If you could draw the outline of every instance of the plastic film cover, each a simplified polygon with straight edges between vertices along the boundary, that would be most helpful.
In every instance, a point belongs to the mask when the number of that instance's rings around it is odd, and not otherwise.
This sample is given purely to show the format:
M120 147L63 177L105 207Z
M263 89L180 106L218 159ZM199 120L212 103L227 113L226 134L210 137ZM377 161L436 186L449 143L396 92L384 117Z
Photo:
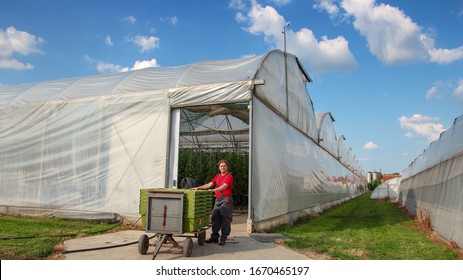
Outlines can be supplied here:
M411 213L423 220L429 220L432 225L433 229L449 241L454 241L460 248L463 247L463 190L462 186L463 178L463 138L463 115L455 119L453 126L443 133L441 135L439 139L435 141L403 171L403 177L400 185L399 194L399 202Z
M316 113L317 129L318 129L317 138L321 146L322 146L335 157L337 156L337 141L333 123L333 119L330 113L326 112L321 113Z
M135 216L138 211L139 189L163 186L165 182L166 154L169 104L165 94L142 94L138 96L118 96L103 99L95 98L76 101L59 101L31 104L27 106L14 106L1 118L9 120L7 128L2 121L0 143L0 200L12 206L21 206L94 211L113 211L123 215Z
M33 206L46 208L108 212L113 212L127 216L138 217L139 189L164 188L168 171L167 162L173 162L168 157L170 134L170 112L172 108L178 108L219 104L224 105L253 102L252 127L245 119L242 132L249 134L235 139L245 142L252 130L251 184L253 216L257 222L275 218L328 202L350 197L364 191L365 181L337 159L340 154L351 161L343 142L338 140L338 150L334 156L318 145L316 121L311 99L304 85L310 79L294 56L277 50L256 57L219 61L204 61L185 66L166 68L149 68L128 72L44 82L36 84L0 87L0 200L6 204L14 206ZM193 131L204 139L215 142L206 132ZM193 132L181 131L186 135Z
M252 194L254 221L257 222L275 218L290 213L313 207L323 203L331 202L359 194L365 191L364 181L344 166L334 157L319 146L311 138L289 125L258 99L254 99L253 106L254 119L253 124L253 139L252 158L253 162L252 175Z

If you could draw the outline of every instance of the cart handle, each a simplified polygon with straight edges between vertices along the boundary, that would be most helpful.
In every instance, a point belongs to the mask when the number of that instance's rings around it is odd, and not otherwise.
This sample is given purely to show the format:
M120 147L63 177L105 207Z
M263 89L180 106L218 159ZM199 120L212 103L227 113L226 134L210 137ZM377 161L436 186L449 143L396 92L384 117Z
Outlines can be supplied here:
M164 227L166 226L167 212L167 205L164 205L163 221L163 225Z

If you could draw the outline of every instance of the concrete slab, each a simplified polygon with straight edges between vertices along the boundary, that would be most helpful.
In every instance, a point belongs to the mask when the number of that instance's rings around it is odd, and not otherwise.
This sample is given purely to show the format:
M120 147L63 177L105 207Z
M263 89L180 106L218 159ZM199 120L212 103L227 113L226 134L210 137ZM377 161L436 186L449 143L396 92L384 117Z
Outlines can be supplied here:
M306 260L311 259L304 255L281 246L273 242L269 242L269 237L274 239L276 235L269 236L268 238L259 238L265 242L254 239L250 234L246 233L246 215L234 216L231 234L226 245L210 244L198 245L197 238L193 238L193 249L190 257L184 257L182 248L176 248L171 243L163 244L159 252L156 257L156 260L180 260L184 259L205 260ZM64 257L68 260L151 260L153 256L154 246L149 246L147 253L142 256L138 251L138 241L141 235L147 234L150 237L154 237L150 241L150 245L154 244L155 237L152 233L146 233L142 231L129 230L119 232L69 240L64 243L66 250ZM186 237L173 237L182 247ZM210 234L210 229L206 230L207 238Z

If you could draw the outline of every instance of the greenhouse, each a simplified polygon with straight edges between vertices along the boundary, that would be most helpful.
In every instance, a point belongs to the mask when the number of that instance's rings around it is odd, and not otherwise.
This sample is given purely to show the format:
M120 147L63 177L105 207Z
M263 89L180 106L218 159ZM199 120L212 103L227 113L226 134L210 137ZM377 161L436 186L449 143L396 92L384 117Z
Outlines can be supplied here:
M416 216L421 220L431 225L433 229L450 242L455 242L459 248L463 248L463 114L456 119L451 127L440 135L439 139L431 143L403 172L399 190L399 203L405 207L410 213Z
M249 231L295 220L299 217L354 197L366 191L366 182L360 166L353 155L343 136L337 138L333 126L333 118L330 113L317 117L305 84L312 80L295 56L275 49L259 56L217 61L203 61L184 66L165 68L149 68L128 72L67 79L22 85L0 87L0 196L3 212L15 209L16 213L25 213L42 209L56 213L60 211L71 211L76 215L98 215L102 213L115 213L131 220L139 219L140 190L154 188L182 188L181 182L187 177L192 177L201 184L211 179L210 175L217 172L216 159L224 157L230 161L230 170L236 178L236 203L247 210Z
M327 112L321 113L316 113L317 129L317 140L321 146L327 150L331 154L336 157L338 156L338 143L335 132L333 123L334 119L331 113Z
M372 199L387 199L396 202L397 200L399 189L401 178L402 177L396 177L383 182L374 189L370 197Z

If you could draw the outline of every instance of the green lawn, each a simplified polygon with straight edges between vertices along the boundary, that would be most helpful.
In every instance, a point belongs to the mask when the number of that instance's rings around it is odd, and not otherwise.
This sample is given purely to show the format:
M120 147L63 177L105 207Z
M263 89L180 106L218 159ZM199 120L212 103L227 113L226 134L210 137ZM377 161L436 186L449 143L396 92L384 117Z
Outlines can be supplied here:
M364 259L377 260L448 260L459 259L459 253L444 244L439 244L428 239L409 217L393 203L387 201L370 199L371 191L361 196L328 211L317 217L298 222L295 226L282 226L272 230L292 238L284 243L289 247L297 249L309 249L318 253L326 254L335 259L350 260L360 260Z
M326 254L336 259L351 260L365 259L380 260L446 260L459 259L459 254L448 246L431 241L415 226L415 222L408 217L393 203L381 200L373 200L369 198L371 193L367 193L359 197L343 204L317 217L304 220L299 222L294 226L282 226L272 230L292 238L292 240L285 242L288 247L300 250L309 249L318 253ZM0 259L46 259L53 255L55 249L67 239L105 232L114 228L118 224L97 223L93 222L52 218L33 218L4 216L0 216ZM113 230L124 229L123 225Z
M77 236L82 236L100 233L114 228L118 224L99 223L86 221L72 220L53 218L40 218L20 217L6 216L0 215L0 259L44 259L54 254L55 246L62 244L64 240L74 238Z

